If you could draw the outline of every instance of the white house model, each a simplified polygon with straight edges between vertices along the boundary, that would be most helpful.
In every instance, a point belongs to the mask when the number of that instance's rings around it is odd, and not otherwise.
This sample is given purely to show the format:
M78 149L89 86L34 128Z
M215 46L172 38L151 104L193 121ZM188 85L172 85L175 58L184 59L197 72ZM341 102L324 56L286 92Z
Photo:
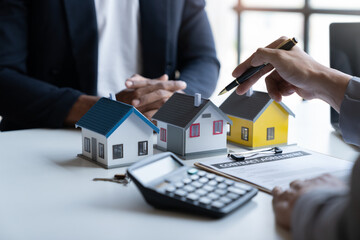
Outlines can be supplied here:
M153 154L153 131L159 132L158 128L135 108L133 106L106 98L102 98L77 122L76 127L82 127L82 141L83 147L82 152L79 156L92 161L106 168L111 168L129 165L143 158Z
M188 159L202 155L208 156L227 152L227 124L232 124L232 122L221 110L208 99L202 99L200 94L195 94L196 97L184 94L175 93L158 111L152 118L157 121L160 132L157 138L157 143L156 147L161 150L174 152L184 159Z

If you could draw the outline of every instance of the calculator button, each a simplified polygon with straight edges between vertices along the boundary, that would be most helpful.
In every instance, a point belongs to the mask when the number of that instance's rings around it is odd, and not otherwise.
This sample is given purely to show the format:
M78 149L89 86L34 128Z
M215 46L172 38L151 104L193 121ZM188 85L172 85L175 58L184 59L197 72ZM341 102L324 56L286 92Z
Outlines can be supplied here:
M180 188L184 186L185 185L181 182L177 182L176 184L175 182L175 187Z
M235 183L234 187L240 188L246 191L249 191L253 188L245 184L241 183Z
M188 184L192 182L193 181L189 178L186 178L182 180L184 184Z
M210 192L214 190L215 188L212 186L207 185L203 187L204 190Z
M245 190L233 187L229 187L227 190L230 192L240 195L243 195L247 192Z
M197 181L200 177L197 175L192 175L190 178L195 181L196 179Z
M224 182L225 178L223 177L219 177L219 176L214 179L218 182Z
M219 198L220 196L217 194L213 192L209 194L208 193L207 197L213 200L215 200Z
M210 173L205 176L209 179L213 179L217 176L214 174Z
M175 191L177 189L173 186L168 186L170 187L167 187L165 191L168 193L171 193Z
M221 197L218 201L220 201L224 203L224 204L228 204L232 202L232 199L229 198L224 196L225 197Z
M207 205L211 203L212 202L211 199L210 199L206 197L202 197L199 199L199 203L203 205Z
M193 175L197 173L198 171L198 170L194 168L191 168L187 170L188 174Z
M226 194L227 192L227 190L223 189L216 189L214 192L217 194L221 195L221 196Z
M206 183L210 180L208 178L204 177L203 177L199 179L199 182L204 184L205 183Z
M179 190L176 190L174 194L176 195L174 196L182 197L186 196L187 192L181 189L177 189Z
M231 192L227 194L226 197L227 197L234 200L240 197L238 194L232 193Z
M199 189L195 191L195 193L201 196L206 195L208 192L203 189Z
M218 181L212 180L208 182L208 185L212 186L216 186L218 183L216 182Z
M186 197L188 200L195 201L199 199L200 197L200 196L194 193L191 193L186 196Z
M221 183L216 186L220 189L224 189L228 187L225 183Z
M225 204L219 201L216 201L212 203L211 206L212 207L216 209L219 209L225 206Z
M190 185L185 185L187 186L183 187L183 191L184 190L188 192L192 192L196 190L196 188Z
M195 181L196 182L192 182L191 185L197 188L199 188L203 186L203 184L199 182Z
M198 174L201 178L202 177L206 175L206 172L201 170L199 172L198 170L197 176Z
M228 179L225 180L225 184L226 184L230 186L234 184L235 182L235 181Z

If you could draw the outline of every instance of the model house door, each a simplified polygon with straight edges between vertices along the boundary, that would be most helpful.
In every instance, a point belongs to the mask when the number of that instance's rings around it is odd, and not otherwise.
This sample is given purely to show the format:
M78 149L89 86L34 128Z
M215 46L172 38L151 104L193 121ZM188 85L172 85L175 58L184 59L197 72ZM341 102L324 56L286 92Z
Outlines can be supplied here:
M184 133L183 129L169 125L168 126L168 141L167 150L178 154L183 155L185 154Z
M92 138L92 158L95 162L97 159L97 142L96 138Z

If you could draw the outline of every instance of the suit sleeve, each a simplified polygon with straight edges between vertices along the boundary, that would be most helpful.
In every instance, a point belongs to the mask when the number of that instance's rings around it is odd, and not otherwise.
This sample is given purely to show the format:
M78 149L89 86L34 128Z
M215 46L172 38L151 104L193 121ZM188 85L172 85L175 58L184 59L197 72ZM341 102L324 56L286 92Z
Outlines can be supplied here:
M26 66L27 61L28 47L27 39L28 35L28 23L27 19L28 9L28 1L14 0L2 0L0 3L0 100L0 114L3 118L0 130L9 130L25 128L44 127L56 128L62 127L69 110L81 94L80 92L69 88L60 88L29 76Z
M209 22L205 10L205 0L187 0L184 7L182 22L179 33L178 62L180 74L180 79L186 81L188 86L185 92L192 95L197 92L202 93L204 97L208 98L214 92L219 74L220 64L216 56L215 44Z
M354 165L351 179L350 192L342 192L330 189L323 189L309 192L298 199L294 207L292 217L292 231L294 240L319 240L323 239L332 240L351 240L360 239L360 230L359 226L360 220L360 158ZM340 125L344 139L353 144L360 145L360 82L358 78L354 78L349 82L340 111Z

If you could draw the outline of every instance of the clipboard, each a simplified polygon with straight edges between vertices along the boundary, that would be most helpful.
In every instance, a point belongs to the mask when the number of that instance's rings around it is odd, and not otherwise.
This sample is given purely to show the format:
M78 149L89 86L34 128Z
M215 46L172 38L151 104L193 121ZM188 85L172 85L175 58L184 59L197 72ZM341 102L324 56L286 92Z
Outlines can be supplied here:
M271 194L271 191L276 185L286 189L292 181L299 179L309 179L327 173L331 174L343 179L347 179L350 175L353 163L348 161L323 154L296 146L287 146L282 148L284 153L269 155L261 155L246 159L243 161L234 161L226 156L209 159L205 161L195 163L194 165L199 168L231 179L237 181L246 183L266 193Z

